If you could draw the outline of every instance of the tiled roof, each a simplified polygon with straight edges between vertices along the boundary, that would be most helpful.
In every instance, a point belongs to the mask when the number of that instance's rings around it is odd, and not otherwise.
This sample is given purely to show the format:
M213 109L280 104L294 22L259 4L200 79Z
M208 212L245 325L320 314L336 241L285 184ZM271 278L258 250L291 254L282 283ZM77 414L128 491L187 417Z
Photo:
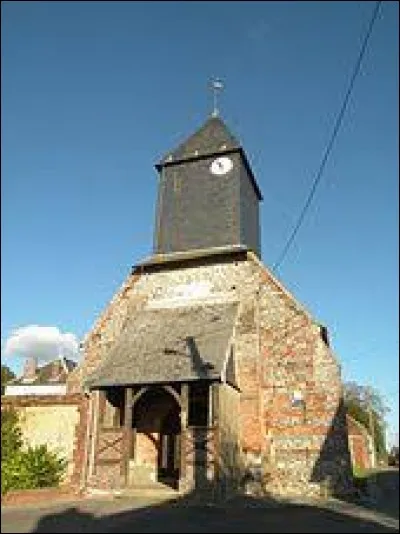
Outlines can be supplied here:
M104 361L94 373L88 377L86 384L91 388L112 385L126 385L194 380L199 379L218 379L221 375L230 345L237 309L237 303L218 304L169 308L147 309L131 319Z
M66 383L67 375L64 368L59 358L36 369L36 377L32 380L24 380L23 376L9 382L9 385L34 385L57 384L62 384ZM64 359L69 374L74 369L77 364L75 361L68 359Z

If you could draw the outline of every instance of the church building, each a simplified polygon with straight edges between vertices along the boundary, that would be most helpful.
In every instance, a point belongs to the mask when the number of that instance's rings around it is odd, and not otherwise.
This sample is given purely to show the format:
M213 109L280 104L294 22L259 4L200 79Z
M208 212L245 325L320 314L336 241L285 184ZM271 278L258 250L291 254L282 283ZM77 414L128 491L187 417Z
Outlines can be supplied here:
M339 365L330 347L326 328L317 323L262 262L259 209L262 195L244 149L219 116L213 115L192 135L156 165L159 180L155 222L153 255L134 266L131 272L84 340L82 362L68 377L68 393L86 393L87 404L85 423L78 437L80 483L86 489L121 490L161 484L174 489L183 495L198 491L217 498L224 498L236 491L259 492L274 495L320 495L324 490L339 493L349 488L351 468Z

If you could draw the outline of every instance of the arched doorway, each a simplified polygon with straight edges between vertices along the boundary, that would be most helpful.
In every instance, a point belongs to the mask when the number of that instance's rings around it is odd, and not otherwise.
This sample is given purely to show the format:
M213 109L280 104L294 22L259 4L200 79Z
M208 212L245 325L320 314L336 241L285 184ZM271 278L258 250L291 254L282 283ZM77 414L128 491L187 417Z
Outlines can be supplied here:
M158 386L152 386L145 389L134 405L132 417L133 438L131 460L133 460L132 471L133 477L130 477L135 485L146 485L155 482L162 483L174 488L178 487L180 471L180 435L181 431L180 418L180 406L178 393L170 387Z

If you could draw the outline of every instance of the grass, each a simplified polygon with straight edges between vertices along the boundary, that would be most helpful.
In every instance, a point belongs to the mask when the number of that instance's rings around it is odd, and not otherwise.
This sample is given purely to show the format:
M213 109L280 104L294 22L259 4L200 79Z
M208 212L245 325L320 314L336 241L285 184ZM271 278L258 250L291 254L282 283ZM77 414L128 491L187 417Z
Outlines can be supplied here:
M353 477L356 479L364 479L368 477L373 471L373 469L369 469L360 467L355 465L353 465Z
M371 468L362 468L357 466L353 466L353 480L355 488L363 495L367 495L369 491L369 487L371 483L371 476L377 472L377 469Z

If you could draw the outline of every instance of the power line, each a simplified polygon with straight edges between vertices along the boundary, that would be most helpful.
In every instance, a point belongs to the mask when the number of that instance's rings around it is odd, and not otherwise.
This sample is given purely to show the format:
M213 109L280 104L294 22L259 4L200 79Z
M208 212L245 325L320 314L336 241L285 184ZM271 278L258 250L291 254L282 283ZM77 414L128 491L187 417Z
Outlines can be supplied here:
M285 245L281 254L271 269L275 272L282 262L295 238L313 198L317 187L320 181L335 140L339 131L354 85L356 78L359 73L361 64L374 23L375 23L382 0L376 2L371 19L358 56L342 106L336 119L332 134L322 159L317 173L306 201L301 211L297 222Z

